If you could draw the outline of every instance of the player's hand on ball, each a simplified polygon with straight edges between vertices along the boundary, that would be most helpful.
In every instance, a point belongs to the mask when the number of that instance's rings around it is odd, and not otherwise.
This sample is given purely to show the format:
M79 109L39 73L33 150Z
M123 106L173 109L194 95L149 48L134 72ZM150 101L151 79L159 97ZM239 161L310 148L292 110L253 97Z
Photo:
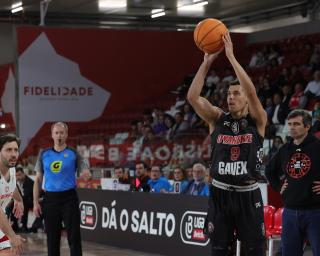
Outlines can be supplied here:
M218 57L221 52L222 52L223 48L221 49L217 52L212 54L205 53L204 56L204 62L208 65L210 66L214 60Z

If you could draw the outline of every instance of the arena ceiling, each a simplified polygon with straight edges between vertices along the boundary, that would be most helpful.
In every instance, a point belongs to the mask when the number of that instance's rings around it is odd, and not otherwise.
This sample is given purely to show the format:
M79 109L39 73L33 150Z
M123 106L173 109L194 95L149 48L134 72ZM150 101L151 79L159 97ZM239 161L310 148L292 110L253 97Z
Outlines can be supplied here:
M205 18L210 17L221 19L230 27L241 24L252 24L289 16L300 15L304 17L310 14L317 8L319 8L319 0L207 0L207 4L192 10L190 6L195 3L202 5L205 0L50 0L22 0L23 11L15 13L11 13L12 5L21 0L0 0L0 22L9 22L27 24L40 24L40 6L47 7L45 25L59 26L60 25L100 27L135 28L170 29L193 29L196 24L201 20ZM151 18L152 10L163 9L166 15L156 18Z

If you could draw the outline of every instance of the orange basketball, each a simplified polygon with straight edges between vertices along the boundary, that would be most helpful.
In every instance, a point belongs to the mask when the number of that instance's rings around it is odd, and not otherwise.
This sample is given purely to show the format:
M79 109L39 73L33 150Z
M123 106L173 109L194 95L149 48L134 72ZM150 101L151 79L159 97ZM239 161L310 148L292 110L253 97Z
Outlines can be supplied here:
M222 48L224 44L222 39L223 33L224 35L227 30L227 28L220 20L209 18L198 23L194 31L194 40L198 48L204 52L210 54L214 53L218 51Z

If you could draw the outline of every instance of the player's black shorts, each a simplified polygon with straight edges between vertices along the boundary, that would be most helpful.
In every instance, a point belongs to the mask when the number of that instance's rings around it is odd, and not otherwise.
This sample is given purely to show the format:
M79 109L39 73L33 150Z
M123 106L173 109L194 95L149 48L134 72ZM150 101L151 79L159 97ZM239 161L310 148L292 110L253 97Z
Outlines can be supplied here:
M259 188L252 191L242 192L229 191L211 186L211 194L209 200L209 206L206 225L208 235L209 235L212 243L223 245L221 246L227 245L233 240L235 235L237 239L249 244L253 244L263 242L265 238L263 203L261 193Z

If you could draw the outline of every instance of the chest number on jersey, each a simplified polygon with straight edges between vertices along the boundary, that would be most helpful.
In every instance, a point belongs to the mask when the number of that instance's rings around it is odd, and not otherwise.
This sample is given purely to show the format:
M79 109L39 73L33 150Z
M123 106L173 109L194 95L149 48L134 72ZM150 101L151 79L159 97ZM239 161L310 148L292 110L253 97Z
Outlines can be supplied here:
M50 170L55 173L57 173L61 171L62 163L62 161L55 161L53 162L52 162L50 166Z

